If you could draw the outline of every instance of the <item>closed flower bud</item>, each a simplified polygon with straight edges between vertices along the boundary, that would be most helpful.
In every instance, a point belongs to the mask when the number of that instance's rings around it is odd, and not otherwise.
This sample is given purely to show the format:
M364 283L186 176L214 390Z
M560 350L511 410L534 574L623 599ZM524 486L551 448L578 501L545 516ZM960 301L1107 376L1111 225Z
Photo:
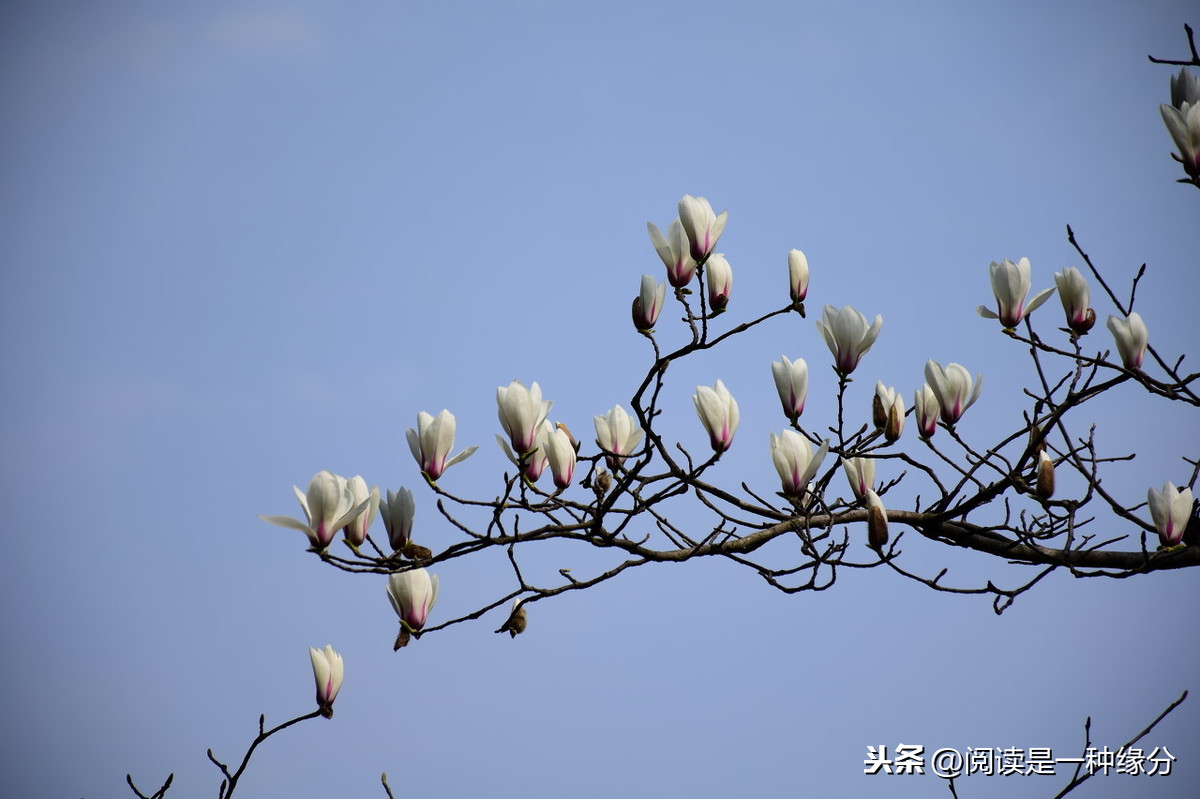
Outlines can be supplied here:
M877 337L882 325L882 316L877 314L873 322L868 326L866 319L860 312L848 305L839 310L830 305L824 305L823 318L815 323L835 358L834 369L844 377L852 373L856 368L862 356L871 348Z
M555 485L558 489L564 489L571 484L577 460L575 442L565 427L560 424L549 431L543 445L553 477Z
M814 477L828 451L828 442L824 442L814 455L811 443L794 430L786 430L780 435L770 434L770 448L773 463L781 479L783 494L788 497L798 499L803 497L808 484Z
M706 276L708 287L708 297L711 308L717 312L723 311L728 305L732 286L732 271L726 258L721 254L717 253L710 256L706 264Z
M401 487L398 492L387 490L386 501L381 503L380 509L384 524L388 534L390 545L394 551L402 551L410 543L415 512L415 504L412 492L408 488Z
M807 363L802 357L791 362L786 356L781 356L781 361L772 362L772 374L785 415L793 422L804 412L809 379Z
M793 249L788 252L789 282L790 297L793 303L802 303L806 298L809 282L809 267L806 257L803 252L797 249Z
M506 631L510 633L510 637L514 638L525 631L527 627L527 617L525 605L518 598L513 600L511 613L504 625L500 628L500 632Z
M355 547L361 546L365 541L368 530L375 516L380 503L380 495L378 487L372 487L368 490L364 479L360 476L356 476L347 480L347 485L351 493L353 504L357 507L361 507L362 511L351 518L343 528L346 541Z
M412 633L418 632L423 628L438 597L439 583L438 576L429 574L424 568L389 574L387 589L389 599L399 618L404 631Z
M1200 102L1200 76L1192 72L1186 67L1181 67L1179 75L1170 77L1170 93L1172 106L1181 109L1186 105L1190 107Z
M1053 496L1055 489L1055 477L1053 460L1043 449L1039 454L1039 460L1036 481L1036 495L1043 500L1048 500Z
M1186 173L1194 180L1200 179L1200 102L1189 104L1184 102L1180 108L1163 104L1159 107L1164 122L1179 152L1176 158L1182 165Z
M714 452L723 452L730 447L739 422L739 411L737 403L720 379L714 387L698 386L693 399L698 416L710 436L710 443Z
M476 451L477 446L471 446L454 456L449 458L449 452L453 448L456 430L456 419L448 410L442 410L436 418L423 411L418 414L418 429L408 428L407 439L412 453L422 471L430 481L436 481L449 467L466 459Z
M1067 267L1060 273L1055 273L1054 277L1066 318L1067 325L1074 335L1084 335L1095 325L1095 311L1089 307L1090 292L1086 281L1078 269L1074 267Z
M664 304L666 283L657 283L651 275L643 275L639 295L633 299L632 318L635 328L641 332L652 332Z
M1140 370L1148 344L1148 332L1146 326L1138 313L1132 311L1127 318L1123 320L1115 316L1109 316L1107 325L1114 338L1125 368L1131 370Z
M1153 488L1148 489L1148 503L1150 512L1161 542L1164 547L1172 547L1181 543L1193 510L1193 494L1190 488L1178 489L1172 482L1166 482L1161 492Z
M304 532L308 537L314 550L320 552L327 548L337 533L366 511L370 500L366 499L356 503L347 479L323 470L312 477L306 494L294 485L293 489L305 515L305 521L283 516L260 516L263 520L276 525ZM374 500L378 501L377 491Z
M497 388L497 403L499 420L512 445L512 449L521 456L531 452L536 447L539 430L553 404L551 401L543 401L540 386L535 380L529 389L515 379L507 387L503 386Z
M310 655L316 686L316 698L321 715L330 719L333 714L333 704L343 683L344 667L342 656L333 650L332 645L328 645L322 650L310 648Z
M848 459L841 459L842 466L852 491L858 500L864 500L867 496L867 492L873 490L875 477L875 459L868 457L857 457Z
M1022 258L1016 263L1004 258L1001 262L992 262L989 269L992 288L998 307L998 312L994 312L984 306L979 306L978 314L986 318L998 318L1005 329L1015 328L1023 318L1045 302L1053 292L1053 288L1042 290L1026 305L1025 299L1031 286L1031 268L1028 258Z
M922 388L915 391L914 412L918 427L918 434L923 439L928 439L936 432L938 419L940 414L940 408L937 397L928 384L923 384Z
M675 288L684 288L691 282L696 269L696 263L690 252L690 243L679 219L675 219L670 223L666 237L653 223L647 223L647 228L653 245L666 267L669 284Z
M717 242L723 231L727 221L727 211L722 211L720 215L715 215L707 198L685 195L678 203L679 219L689 241L691 257L700 264L714 252Z
M962 366L956 363L949 363L944 369L934 361L928 360L925 369L926 380L936 397L941 410L942 421L949 425L955 424L972 404L978 399L982 385L982 376L977 374L974 386L969 372Z
M634 419L618 404L604 416L595 416L596 443L607 456L616 456L610 460L610 467L615 469L615 459L630 455L636 450L643 437L643 432Z
M889 536L887 512L881 500L874 490L868 490L865 496L868 512L868 544L874 549L881 552L888 542Z

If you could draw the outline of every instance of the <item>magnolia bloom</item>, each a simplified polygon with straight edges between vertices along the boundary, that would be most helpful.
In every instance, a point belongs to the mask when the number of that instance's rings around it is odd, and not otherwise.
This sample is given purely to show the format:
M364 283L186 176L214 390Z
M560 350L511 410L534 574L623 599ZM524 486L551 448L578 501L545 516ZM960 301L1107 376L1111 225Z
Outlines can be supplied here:
M1123 320L1115 316L1109 316L1107 325L1114 338L1125 368L1132 370L1140 369L1148 344L1148 332L1146 326L1138 313L1132 311L1127 318Z
M714 452L723 452L730 447L739 422L739 412L737 403L719 378L714 387L698 386L693 399L699 418L710 435L710 442Z
M387 593L393 607L405 629L412 632L419 631L425 624L438 596L439 585L438 576L429 574L424 568L390 574L388 580Z
M636 330L643 332L651 332L656 323L663 306L665 299L666 284L655 281L651 275L643 275L639 295L634 298L632 306L632 317Z
M413 494L409 489L401 487L398 492L387 490L386 501L380 504L380 512L389 537L389 542L394 552L402 549L411 541L413 524L415 513L415 504Z
M321 551L328 547L338 531L344 528L366 510L369 500L356 502L347 480L328 471L321 471L311 478L307 493L303 493L297 486L293 486L294 492L304 512L306 521L284 516L260 516L263 520L276 525L304 532L309 538L315 551ZM377 490L374 495L377 503L378 497Z
M889 537L887 512L881 500L874 490L866 490L865 497L868 513L868 544L878 552L887 544Z
M1050 499L1053 495L1055 488L1054 462L1044 449L1039 454L1039 461L1036 475L1035 488L1037 496L1044 500Z
M956 363L950 363L944 368L932 360L928 360L924 371L926 379L936 398L940 408L942 421L949 425L955 424L972 404L978 399L982 385L982 375L977 375L974 384L970 375L966 368Z
M940 407L937 397L928 384L924 384L921 389L915 391L914 412L918 426L918 433L921 438L926 439L930 438L936 431L937 422L940 414Z
M1076 335L1086 334L1095 323L1095 310L1089 307L1090 299L1090 292L1086 281L1078 269L1074 267L1067 267L1060 273L1055 273L1054 277L1069 328Z
M514 453L502 436L496 434L496 439L508 459L519 467L521 475L531 483L535 483L540 477L548 461L545 446L549 435L556 428L548 421L543 421L538 430L534 450L519 456Z
M706 272L709 304L714 311L720 311L727 307L732 287L732 270L726 258L721 254L717 253L710 256L706 264Z
M808 484L815 475L828 451L828 442L823 442L814 456L811 443L805 438L794 430L785 430L780 436L770 433L770 449L773 463L781 479L783 492L787 497L801 498Z
M1152 518L1163 546L1170 547L1178 545L1182 539L1193 509L1193 494L1190 488L1178 489L1172 482L1166 482L1161 492L1153 488L1148 489L1148 503Z
M789 279L790 297L793 303L799 303L804 301L807 294L809 282L809 267L806 257L803 252L798 249L791 249L788 254Z
M409 428L407 432L407 438L412 454L429 480L436 481L449 467L466 459L476 451L477 446L470 446L448 460L449 451L453 448L456 429L456 418L447 410L442 410L436 418L423 411L418 414L418 426L416 430Z
M514 380L506 387L502 386L497 389L498 416L505 432L509 437L514 451L521 456L530 452L536 447L539 430L553 404L551 401L543 401L540 387L536 380L528 389L518 381Z
M873 402L873 420L876 427L882 429L888 442L894 442L900 437L903 428L905 412L902 396L892 388L885 387L881 381L877 381L876 392Z
M860 312L848 305L839 310L830 305L825 305L822 319L815 322L835 358L835 368L840 375L845 376L853 372L864 354L870 350L878 335L883 322L881 314L876 316L872 324L868 326L866 319Z
M360 476L356 476L346 481L352 497L352 503L357 507L361 507L362 511L354 517L344 526L343 530L346 540L355 547L362 545L365 541L368 530L375 516L380 503L380 495L378 487L372 487L368 489L364 479Z
M556 488L563 489L571 484L577 459L575 443L569 432L564 426L560 425L553 428L548 434L545 441L540 445L547 457Z
M343 659L341 655L334 651L331 645L327 645L322 651L310 647L310 655L316 686L316 698L321 715L327 718L331 718L333 714L333 704L341 687L343 681L344 669Z
M594 421L597 438L596 443L606 455L625 456L632 454L642 440L643 432L630 415L618 404L604 416L594 416Z
M690 243L690 255L698 262L703 262L715 249L716 244L727 222L727 211L722 211L720 215L715 215L708 200L702 197L697 198L686 194L678 203L679 219Z
M804 412L808 387L808 368L805 359L799 358L794 362L781 355L781 361L772 362L772 374L785 415L793 422Z
M1014 328L1028 314L1045 302L1053 292L1053 288L1043 290L1034 296L1026 306L1025 299L1031 286L1030 265L1028 258L1022 258L1016 263L1004 258L1000 263L992 262L989 269L992 288L998 305L998 314L983 306L979 306L977 310L980 316L993 319L998 318L1006 329Z
M858 457L849 459L841 458L841 463L850 486L856 497L860 500L865 499L868 491L873 490L875 475L875 459L868 457Z
M1179 108L1169 105L1160 105L1160 111L1164 122L1179 152L1177 158L1182 164L1186 173L1194 179L1200 178L1200 102L1189 103L1183 102Z
M1185 104L1191 106L1200 103L1200 77L1183 66L1178 75L1170 77L1170 85L1171 105L1176 108L1182 108Z
M690 244L679 218L670 223L665 237L653 223L647 223L647 228L653 245L667 269L668 280L674 288L683 288L689 284L696 270L696 263L690 253Z

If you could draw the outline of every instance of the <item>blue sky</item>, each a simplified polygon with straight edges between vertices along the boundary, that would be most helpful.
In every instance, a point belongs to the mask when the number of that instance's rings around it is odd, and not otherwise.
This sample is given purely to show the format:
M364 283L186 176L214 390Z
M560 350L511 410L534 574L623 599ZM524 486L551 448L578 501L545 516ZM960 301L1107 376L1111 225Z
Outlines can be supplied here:
M826 302L885 317L850 395L865 410L876 378L912 397L926 359L961 362L987 382L959 431L982 446L1019 420L1029 359L974 308L989 301L988 262L1029 256L1037 290L1078 259L1064 237L1068 222L1114 286L1149 265L1136 300L1156 348L1173 358L1195 346L1197 191L1182 185L1159 114L1171 72L1144 57L1183 55L1187 3L566 3L64 3L0 9L2 323L4 500L12 515L0 606L9 651L1 769L16 796L124 796L127 771L148 789L175 771L174 797L208 793L219 782L203 751L240 758L262 712L274 723L313 709L307 647L332 643L346 658L346 682L332 721L311 721L264 745L241 784L245 795L380 795L378 772L388 771L398 795L726 795L730 792L873 796L947 795L936 777L863 777L867 745L1046 747L1075 757L1089 714L1095 743L1116 747L1192 683L1199 648L1188 610L1200 597L1194 573L1115 581L1052 577L998 618L986 600L937 594L878 569L846 575L827 593L784 596L728 562L655 567L531 609L529 633L510 641L492 616L390 651L396 623L381 580L322 568L300 534L265 525L256 515L297 513L290 488L322 468L417 492L417 540L437 550L459 539L437 513L402 439L419 411L453 410L461 443L482 449L441 480L448 491L490 499L507 464L496 446L495 386L538 380L559 418L590 437L591 418L632 395L651 355L627 318L641 275L661 271L644 223L667 225L682 194L704 195L731 215L721 246L735 272L728 326L784 303L787 250L803 248L813 269L808 321L789 316L671 370L663 431L698 452L706 443L689 401L695 386L723 379L742 405L742 429L713 479L775 490L766 437L783 428L768 369L781 354L808 359L813 374L807 419L833 421L835 385L811 313ZM1136 504L1150 485L1185 481L1198 432L1194 416L1128 392L1084 410L1106 452L1139 456L1114 467L1105 486ZM1173 778L1096 778L1080 796L1186 796L1200 773L1200 707L1195 696L1145 741L1179 757ZM445 565L435 621L460 615L510 590L503 557ZM1024 571L910 539L910 564L1012 585ZM959 796L1053 795L1066 778L970 778ZM590 571L605 563L601 554L552 547L529 555L529 569ZM675 518L702 527L708 516L683 502ZM1038 312L1045 332L1059 325L1057 299ZM1087 343L1110 346L1102 321ZM1099 317L1113 311L1092 289Z

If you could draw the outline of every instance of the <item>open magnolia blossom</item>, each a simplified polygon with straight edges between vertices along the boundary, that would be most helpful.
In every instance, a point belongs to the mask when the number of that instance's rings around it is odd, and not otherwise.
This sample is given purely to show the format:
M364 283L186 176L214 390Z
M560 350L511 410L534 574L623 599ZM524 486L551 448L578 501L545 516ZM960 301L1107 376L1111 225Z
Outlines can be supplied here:
M389 599L405 630L415 632L423 628L437 599L439 587L439 579L422 568L389 575L387 589Z
M721 253L711 254L706 264L706 274L709 304L714 311L721 311L727 307L731 292L733 276L731 268L726 258Z
M553 404L553 401L543 401L540 386L535 380L529 389L515 379L507 387L503 386L497 388L497 402L499 419L505 432L509 437L513 449L518 455L523 456L531 452L536 447L540 428Z
M915 391L914 402L914 412L917 422L919 436L923 439L927 439L933 436L937 428L937 422L940 415L940 406L936 395L927 383Z
M322 650L310 648L310 655L316 686L316 698L321 715L328 719L333 717L333 704L340 690L343 681L344 667L342 656L332 649L332 645L328 645Z
M793 249L788 252L789 286L790 297L793 303L802 303L806 299L809 283L809 266L805 255L800 249Z
M1125 320L1115 316L1108 317L1107 326L1113 336L1125 368L1132 370L1140 370L1148 344L1148 331L1140 315L1136 312L1132 312Z
M970 375L966 368L956 363L950 363L944 368L933 360L928 360L924 371L927 383L934 393L941 411L942 421L949 425L955 424L965 412L979 397L982 385L982 375L977 375L974 384Z
M387 490L386 500L380 504L380 511L385 528L388 534L390 545L395 552L401 550L411 541L413 524L415 513L415 504L413 494L409 489L402 487L396 492Z
M607 455L623 457L632 454L637 448L643 437L643 431L621 405L617 405L603 416L594 416L597 446Z
M436 418L423 411L418 414L418 426L416 430L409 428L406 435L412 454L429 480L436 481L449 467L466 459L476 451L477 446L471 446L449 459L449 452L453 448L456 430L456 418L447 410L442 410Z
M719 215L715 215L707 198L685 195L678 203L679 219L690 244L690 254L695 261L702 262L712 253L726 225L728 212L723 210Z
M1161 492L1153 488L1148 489L1148 504L1152 519L1163 546L1172 547L1180 544L1192 513L1194 500L1192 490L1186 487L1180 491L1172 482L1166 482Z
M549 432L541 446L547 457L555 485L559 489L564 489L571 484L577 460L575 443L570 434L563 425L557 425Z
M1004 258L1001 262L991 262L989 269L991 284L998 306L998 313L980 305L977 310L980 316L1000 320L1004 328L1009 329L1015 328L1023 318L1044 303L1054 291L1054 288L1045 289L1034 296L1026 306L1025 299L1031 287L1031 269L1029 259L1023 257L1016 263Z
M824 441L814 455L812 444L795 430L785 430L779 435L770 433L770 449L773 463L781 479L783 492L787 497L802 498L808 484L815 475L828 451L828 441Z
M380 493L378 487L372 487L368 489L365 480L360 476L355 476L346 481L352 497L352 502L356 508L361 507L362 511L350 519L343 529L346 541L355 547L360 546L364 543L370 526L374 519L380 503Z
M739 411L737 403L725 386L718 378L714 387L698 386L693 399L698 416L709 434L713 452L723 452L730 447L739 422Z
M696 270L696 263L691 254L689 240L679 219L675 219L669 224L666 237L662 234L657 226L648 222L647 227L652 243L666 267L668 280L673 288L684 288L691 282Z
M856 498L861 501L866 498L867 492L873 489L875 478L875 459L870 457L857 457L848 459L841 459L841 463L849 484Z
M805 407L809 378L807 362L801 357L792 362L785 356L781 356L781 361L772 362L772 374L785 415L793 422L803 413Z
M305 521L285 516L259 516L263 520L276 525L301 531L307 535L315 550L321 551L327 548L339 530L344 528L368 509L369 499L356 503L351 489L346 479L327 471L320 471L311 480L306 494L294 485L293 489L305 515ZM377 504L379 495L377 489L373 495Z
M839 310L828 304L824 306L822 319L815 322L834 357L836 371L844 377L850 374L854 371L863 355L869 350L876 340L882 325L882 315L876 315L872 323L868 326L865 316L852 307L848 305Z
M1078 269L1074 267L1067 267L1060 273L1055 273L1054 278L1065 314L1068 328L1076 335L1086 334L1095 324L1095 311L1090 306L1090 292L1086 281Z
M639 295L634 298L632 306L632 317L635 328L641 332L651 332L655 326L665 300L666 283L658 283L651 275L642 275Z

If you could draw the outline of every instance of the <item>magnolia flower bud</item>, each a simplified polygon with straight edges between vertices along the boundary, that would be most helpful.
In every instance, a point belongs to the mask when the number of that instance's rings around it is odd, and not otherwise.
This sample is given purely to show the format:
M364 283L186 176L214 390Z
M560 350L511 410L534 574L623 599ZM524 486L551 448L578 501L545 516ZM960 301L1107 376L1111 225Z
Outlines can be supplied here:
M518 455L523 456L533 451L536 446L540 428L553 404L551 401L543 401L540 386L535 380L529 389L515 379L506 387L502 386L497 389L498 416L504 430L512 444L512 448Z
M477 446L471 446L454 456L448 459L449 452L453 448L456 429L456 418L447 410L442 410L436 418L423 411L418 414L418 426L416 430L410 427L407 431L407 439L412 453L422 471L430 481L436 481L449 467L466 459L476 451Z
M608 457L610 468L616 468L617 459L633 454L642 439L644 433L632 417L618 404L604 416L594 416L594 424L596 432L596 443Z
M860 312L848 305L839 310L830 305L825 305L822 319L815 322L835 358L834 368L843 378L854 371L863 355L870 349L877 337L882 325L882 316L877 314L872 324L868 326L866 319Z
M1193 494L1191 489L1186 487L1180 491L1172 482L1166 482L1161 492L1153 488L1148 489L1148 505L1156 529L1163 547L1172 547L1181 543L1193 510Z
M678 203L679 219L689 241L691 258L701 264L714 250L727 222L727 211L723 211L720 215L715 215L708 200L702 197L697 198L686 194Z
M306 521L284 516L260 516L263 520L276 525L304 532L310 540L313 550L320 552L327 548L338 531L344 528L367 509L370 499L356 503L349 485L345 479L328 471L322 471L313 476L306 494L293 485L294 492L304 512ZM374 500L378 501L377 491Z
M1170 86L1171 106L1181 109L1186 105L1190 107L1200 103L1200 76L1192 72L1186 67L1181 67L1179 75L1170 77Z
M874 549L881 552L889 540L888 519L885 507L876 492L868 489L865 496L868 512L868 544Z
M848 459L841 459L842 466L852 491L858 500L864 500L867 496L867 492L873 490L875 475L875 459L868 457L857 457Z
M1031 286L1030 263L1027 258L1021 258L1017 264L1005 258L1000 262L992 262L989 269L992 288L998 305L998 314L982 305L977 310L980 316L987 318L998 318L1005 329L1015 328L1023 318L1045 302L1053 292L1053 288L1043 290L1033 297L1026 307L1025 299Z
M785 415L793 422L803 413L805 407L809 375L806 361L801 357L792 362L785 356L781 356L781 361L772 362L772 374Z
M790 297L793 303L802 303L806 298L809 282L809 267L806 257L803 252L797 249L793 249L788 252L789 282Z
M667 269L668 282L677 289L686 287L691 281L696 269L696 263L690 253L690 244L679 218L670 223L665 237L653 223L647 223L647 228L653 245Z
M714 452L723 452L730 447L739 422L739 411L737 403L720 379L716 381L715 387L699 386L693 398L697 413L700 419L710 436L710 443Z
M1043 500L1048 500L1053 496L1055 488L1054 462L1043 449L1039 454L1039 461L1036 479L1036 492L1038 497Z
M1132 311L1127 318L1123 320L1115 316L1109 316L1107 325L1114 338L1125 368L1131 370L1140 370L1148 344L1148 332L1146 326L1138 313Z
M982 385L982 376L978 374L972 391L973 382L969 373L964 367L956 363L950 363L944 368L930 359L925 366L925 377L937 400L941 410L941 419L948 425L954 425L972 404L978 399Z
M316 698L321 715L326 718L333 718L333 704L343 683L344 667L342 656L333 650L332 645L328 645L322 650L310 648L310 655L316 686Z
M549 432L542 447L546 454L556 487L563 490L571 484L577 460L575 442L565 427L560 424Z
M424 568L389 574L387 592L392 605L399 618L405 632L418 632L423 628L438 597L439 585L438 576L429 574Z
M722 254L717 253L710 256L706 264L706 276L708 287L708 297L711 308L716 312L722 311L728 306L732 285L732 271L728 262Z
M401 551L410 543L415 511L415 504L412 492L408 488L401 487L398 492L387 490L386 501L380 504L380 510L384 525L388 533L390 545L394 551Z
M510 633L510 637L514 638L525 631L527 626L527 617L525 605L521 602L519 598L513 599L511 614L504 624L500 629L501 632L506 631Z
M928 384L924 384L921 389L915 391L914 411L917 422L919 436L923 439L928 439L936 432L938 419L940 414L940 408L937 397Z
M1185 101L1180 108L1164 104L1159 107L1164 122L1179 152L1176 158L1182 165L1186 173L1194 180L1200 179L1200 102L1188 105Z
M885 439L890 443L895 442L900 437L903 427L905 412L902 397L893 388L885 387L881 381L877 381L876 393L873 399L872 407L873 411L873 420L876 428L884 430Z
M811 443L794 430L786 430L780 435L770 434L770 449L773 463L781 479L783 494L788 497L798 499L803 497L806 487L815 475L828 451L828 442L823 442L814 456Z
M346 541L355 547L361 546L365 541L368 530L375 516L380 503L380 495L378 487L372 487L368 490L364 479L360 476L356 476L346 481L352 497L351 502L358 508L362 508L361 512L351 518L343 528Z
M515 455L502 436L496 434L496 439L502 450L508 459L517 466L522 477L531 484L536 483L543 472L548 462L548 456L546 447L550 434L557 429L547 420L543 420L537 431L536 441L534 449L520 456Z
M1054 277L1066 317L1067 325L1075 336L1084 335L1095 325L1095 310L1089 307L1090 295L1088 285L1079 270L1074 267L1067 267L1060 273L1055 273Z
M666 283L657 283L651 275L643 275L639 295L634 298L632 308L632 318L635 328L640 332L652 332L664 304Z

